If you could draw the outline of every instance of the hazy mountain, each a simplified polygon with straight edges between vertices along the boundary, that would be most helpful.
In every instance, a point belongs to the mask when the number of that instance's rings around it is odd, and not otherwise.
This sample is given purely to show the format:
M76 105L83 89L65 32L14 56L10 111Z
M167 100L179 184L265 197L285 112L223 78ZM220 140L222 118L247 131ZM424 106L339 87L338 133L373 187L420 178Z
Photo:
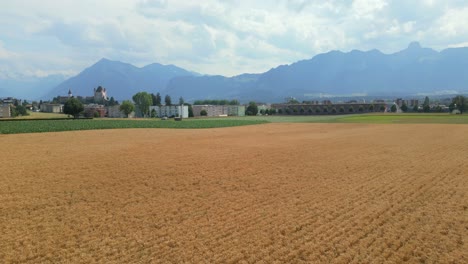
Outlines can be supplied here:
M253 95L250 93L259 91L254 89L256 83L260 75L256 74L245 74L229 78L222 76L206 76L194 77L196 76L179 77L173 78L168 84L167 89L163 93L168 94L175 98L184 97L185 100L190 101L198 99L216 99L225 98L243 100L248 100L251 96L265 98L269 96L266 93Z
M354 50L346 53L335 51L317 55L311 59L297 62L290 65L282 65L261 74L244 74L232 77L200 75L171 65L152 64L139 68L127 63L103 59L87 69L57 86L47 97L49 99L58 95L66 95L70 88L74 95L92 95L92 89L100 85L107 88L109 96L113 96L118 100L131 98L137 91L159 92L163 95L168 94L175 100L181 96L187 101L199 99L237 99L242 101L255 100L268 102L281 101L286 97L293 96L301 100L317 97L321 94L336 96L363 95L374 96L398 96L422 93L442 93L446 90L464 92L468 91L468 48L451 48L440 52L427 48L423 48L417 43L411 43L407 49L391 54L385 54L377 50L363 51Z
M170 81L166 91L170 94L176 96L183 96L191 99L210 98L235 98L243 100L277 101L289 96L305 99L321 94L336 95L366 94L371 95L403 95L421 93L439 92L443 90L468 91L468 48L456 48L444 50L440 52L427 48L423 48L417 43L411 43L407 49L393 54L384 54L377 50L365 51L353 51L346 53L334 51L318 55L309 60L304 60L288 65L283 65L258 75L242 75L230 78L215 76L176 78Z
M74 95L85 96L89 96L93 95L93 88L102 86L108 89L108 96L113 96L116 100L129 99L139 91L145 91L154 92L163 90L171 79L178 76L194 76L197 74L172 65L163 65L155 63L139 68L130 64L117 61L112 61L105 59L101 59L97 63L86 69L78 75L67 80L56 87L45 97L49 99L58 95L65 96L70 88Z
M31 100L36 99L43 95L44 95L44 91L48 91L51 87L55 87L66 79L66 77L62 75L50 75L46 77L35 77L19 76L9 77L11 76L0 77L0 97L12 97Z

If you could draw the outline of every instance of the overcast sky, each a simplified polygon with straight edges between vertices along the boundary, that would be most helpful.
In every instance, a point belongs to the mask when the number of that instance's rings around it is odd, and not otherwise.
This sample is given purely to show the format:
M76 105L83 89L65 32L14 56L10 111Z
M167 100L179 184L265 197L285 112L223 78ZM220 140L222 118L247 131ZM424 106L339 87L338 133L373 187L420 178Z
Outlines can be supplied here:
M175 65L204 74L220 74L230 76L246 72L256 73L266 71L281 64L287 64L332 50L349 51L355 49L363 50L378 49L386 53L396 52L407 47L410 42L419 41L423 46L441 50L449 47L468 46L468 1L462 0L305 0L247 0L205 1L165 0L0 0L0 77L14 76L18 74L42 76L57 73L74 75L104 57L113 60L118 60L141 66L154 62Z

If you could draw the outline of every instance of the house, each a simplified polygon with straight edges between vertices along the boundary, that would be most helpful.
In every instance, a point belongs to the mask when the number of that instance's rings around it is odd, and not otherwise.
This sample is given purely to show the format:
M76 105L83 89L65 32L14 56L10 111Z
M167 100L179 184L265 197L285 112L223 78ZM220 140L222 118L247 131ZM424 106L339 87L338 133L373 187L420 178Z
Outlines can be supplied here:
M84 106L84 115L87 117L105 117L107 112L105 107L103 106L105 105L93 104L89 104Z
M9 118L11 117L11 113L10 104L2 104L4 105L0 105L0 118Z
M107 113L107 117L112 118L126 118L127 116L121 111L120 110L120 105L115 105L113 106L108 106L106 107ZM135 116L135 112L131 112L128 117L131 118Z
M64 105L63 104L59 104L43 103L40 107L41 112L54 113L63 113L63 109Z

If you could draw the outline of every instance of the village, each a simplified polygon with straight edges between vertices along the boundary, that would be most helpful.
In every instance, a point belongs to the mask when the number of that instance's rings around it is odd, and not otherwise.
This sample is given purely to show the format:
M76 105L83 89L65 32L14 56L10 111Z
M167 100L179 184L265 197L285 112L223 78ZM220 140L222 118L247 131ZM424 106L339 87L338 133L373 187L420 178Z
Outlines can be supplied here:
M112 97L108 97L108 89L99 86L92 90L92 96L74 95L70 88L67 95L59 95L48 101L34 101L30 102L12 97L0 98L0 118L13 118L17 116L28 115L29 111L33 112L54 113L64 113L64 105L70 98L75 98L82 102L84 109L79 116L91 118L139 118L143 117L160 118L171 118L178 117L182 118L197 117L218 117L254 115L333 115L354 114L378 112L392 112L396 113L411 112L418 112L459 113L451 103L450 98L441 101L431 102L426 98L423 104L419 104L419 99L409 99L397 98L393 100L374 99L370 101L353 99L348 101L316 100L298 102L293 98L287 98L281 103L267 103L251 102L247 104L241 104L236 100L197 100L192 104L184 102L183 97L179 98L178 104L173 104L167 94L163 104L158 92L159 99L154 99L145 115L135 103L134 110L127 114L122 111L121 104Z

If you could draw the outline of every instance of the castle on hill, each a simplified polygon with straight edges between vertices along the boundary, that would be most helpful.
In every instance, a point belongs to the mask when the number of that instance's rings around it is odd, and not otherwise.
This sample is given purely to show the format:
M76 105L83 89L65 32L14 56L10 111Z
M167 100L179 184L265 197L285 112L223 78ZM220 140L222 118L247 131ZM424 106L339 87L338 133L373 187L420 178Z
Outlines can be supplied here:
M76 96L76 98L85 103L104 104L105 104L105 102L110 100L111 99L107 96L107 92L106 88L100 86L96 88L94 88L94 92L92 96L84 96L86 97L80 96ZM55 103L63 104L70 98L75 97L72 92L70 88L67 96L58 96L54 99Z

